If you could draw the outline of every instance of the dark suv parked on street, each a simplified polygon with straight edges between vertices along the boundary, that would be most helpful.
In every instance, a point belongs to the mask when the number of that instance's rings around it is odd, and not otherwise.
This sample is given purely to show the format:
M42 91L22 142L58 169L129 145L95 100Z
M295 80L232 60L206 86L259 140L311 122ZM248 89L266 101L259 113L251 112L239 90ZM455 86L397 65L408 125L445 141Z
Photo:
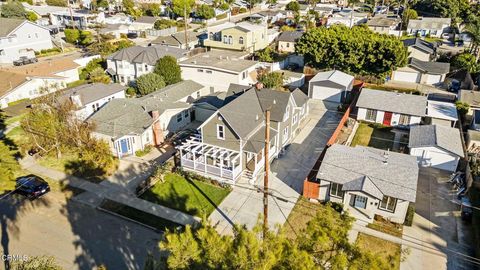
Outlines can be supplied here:
M40 177L35 175L30 175L26 176L20 177L16 180L16 189L17 193L21 194L27 197L32 200L42 196L50 191L50 187L46 181Z

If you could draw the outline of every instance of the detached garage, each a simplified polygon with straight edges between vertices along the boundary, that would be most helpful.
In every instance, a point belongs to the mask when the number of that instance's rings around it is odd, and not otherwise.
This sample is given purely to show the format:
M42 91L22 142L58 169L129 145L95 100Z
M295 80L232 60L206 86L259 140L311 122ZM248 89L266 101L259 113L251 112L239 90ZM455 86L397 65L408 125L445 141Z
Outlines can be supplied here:
M426 61L422 61L415 58L410 58L409 61L408 66L400 68L392 73L392 80L397 81L415 83L419 83L433 85L441 83L445 80L446 76L449 71L450 67L449 63L434 62Z
M452 172L456 171L459 159L464 157L464 153L460 136L460 133L458 129L445 126L433 125L424 125L422 126L412 126L410 130L409 146L410 150L410 155L416 156L420 165L424 167L432 167L443 170Z
M313 99L335 102L339 103L345 100L349 93L352 89L353 85L354 77L343 72L336 70L331 70L333 71L320 72L315 75L309 82L309 97Z

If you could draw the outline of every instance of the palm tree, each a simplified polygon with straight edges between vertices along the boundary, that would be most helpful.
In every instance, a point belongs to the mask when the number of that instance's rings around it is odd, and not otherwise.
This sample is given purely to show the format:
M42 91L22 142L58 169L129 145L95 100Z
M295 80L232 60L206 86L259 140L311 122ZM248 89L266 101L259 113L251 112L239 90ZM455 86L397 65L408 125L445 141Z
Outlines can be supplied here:
M465 26L464 31L471 39L470 49L470 53L474 55L476 55L475 56L478 62L478 57L480 52L479 48L480 44L480 18L476 18L476 19L469 23Z

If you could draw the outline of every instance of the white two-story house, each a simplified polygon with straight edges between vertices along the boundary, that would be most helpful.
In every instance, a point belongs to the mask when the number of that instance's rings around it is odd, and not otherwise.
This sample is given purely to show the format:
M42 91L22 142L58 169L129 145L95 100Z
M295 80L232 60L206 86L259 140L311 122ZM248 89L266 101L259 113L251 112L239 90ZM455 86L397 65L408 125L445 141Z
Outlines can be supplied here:
M112 77L114 81L123 85L127 85L141 75L153 72L156 64L159 59L167 55L175 57L179 61L187 59L187 51L179 48L164 46L151 46L147 47L139 46L134 46L132 47L126 48L112 54L107 57L107 72Z
M41 26L27 20L4 18L0 18L0 63L9 64L23 56L31 58L35 57L34 52L44 49L50 49L53 47L49 30L48 28Z

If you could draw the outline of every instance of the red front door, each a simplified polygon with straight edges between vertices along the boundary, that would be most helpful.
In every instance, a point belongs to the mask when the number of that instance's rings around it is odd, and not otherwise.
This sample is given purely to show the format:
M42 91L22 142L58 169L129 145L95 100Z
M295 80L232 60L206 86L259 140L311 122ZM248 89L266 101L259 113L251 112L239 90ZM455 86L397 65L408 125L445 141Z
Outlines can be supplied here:
M385 112L384 114L383 125L388 126L392 125L391 124L392 114L392 112Z

